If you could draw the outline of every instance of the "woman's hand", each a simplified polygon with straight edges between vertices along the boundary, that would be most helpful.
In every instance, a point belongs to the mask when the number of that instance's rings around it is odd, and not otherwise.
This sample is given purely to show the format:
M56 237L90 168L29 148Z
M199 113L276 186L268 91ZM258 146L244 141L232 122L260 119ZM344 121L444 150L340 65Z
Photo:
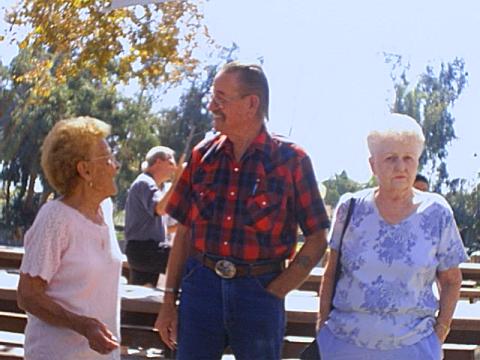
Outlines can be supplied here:
M319 316L316 323L316 332L318 333L320 330L325 324L326 320L322 319Z
M443 344L445 341L449 333L450 329L448 326L437 322L434 327L434 330L441 344Z
M105 324L93 318L89 318L85 317L83 324L83 334L87 339L89 343L90 348L95 351L101 354L107 354L120 346L118 341Z

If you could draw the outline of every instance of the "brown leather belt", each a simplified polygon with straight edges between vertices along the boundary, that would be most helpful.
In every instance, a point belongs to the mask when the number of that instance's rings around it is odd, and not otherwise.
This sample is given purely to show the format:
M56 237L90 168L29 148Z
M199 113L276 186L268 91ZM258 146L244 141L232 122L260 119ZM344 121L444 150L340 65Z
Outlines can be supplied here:
M226 279L230 279L236 277L253 276L257 276L269 273L280 272L285 269L285 260L274 261L266 263L254 263L250 264L244 263L235 263L227 259L214 259L203 253L197 253L195 256L204 266L214 271L219 276Z

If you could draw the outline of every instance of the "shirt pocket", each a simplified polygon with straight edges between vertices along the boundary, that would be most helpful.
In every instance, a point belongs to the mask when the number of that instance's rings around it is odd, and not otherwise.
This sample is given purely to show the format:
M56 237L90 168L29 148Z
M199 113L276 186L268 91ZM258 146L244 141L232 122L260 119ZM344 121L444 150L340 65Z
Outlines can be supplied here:
M285 196L284 191L285 187L282 183L278 183L278 179L273 180L268 178L265 182L261 181L257 187L247 199L246 201L244 218L245 220L245 225L253 227L256 231L263 232L270 232L275 224L282 221L282 214L284 214L286 210L282 203Z
M213 172L205 174L203 171L203 174L197 175L195 182L195 176L192 186L192 190L193 220L197 220L202 219L206 221L209 221L213 219L215 215L217 193L215 189L214 176Z

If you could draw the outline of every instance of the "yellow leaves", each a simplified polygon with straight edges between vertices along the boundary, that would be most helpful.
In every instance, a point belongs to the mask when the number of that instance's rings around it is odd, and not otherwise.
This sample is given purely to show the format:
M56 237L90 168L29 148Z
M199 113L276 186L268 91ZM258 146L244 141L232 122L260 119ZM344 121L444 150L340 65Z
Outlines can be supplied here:
M41 34L43 31L43 27L44 26L40 25L38 26L34 29L34 33L37 34Z
M7 21L14 26L26 24L33 30L23 39L18 39L20 48L47 49L52 54L57 57L54 81L63 82L71 75L84 70L105 81L129 81L131 77L137 77L141 83L155 85L161 82L176 82L182 77L176 72L169 73L170 69L176 69L180 64L183 69L193 69L198 62L191 54L197 42L197 37L205 35L201 20L202 16L193 0L185 1L171 1L139 7L128 7L104 13L107 0L19 0L18 4L9 14ZM45 63L36 73L24 77L25 82L41 77L39 71L51 71ZM169 69L168 64L174 64Z
M54 62L50 59L42 59L34 58L30 67L23 73L13 77L13 81L26 84L30 86L30 95L28 101L32 103L40 102L42 98L50 96L51 90L56 82L56 79L52 76L51 71Z
M22 41L20 42L18 46L19 46L20 49L24 49L28 47L28 43L29 41L28 37L26 38Z

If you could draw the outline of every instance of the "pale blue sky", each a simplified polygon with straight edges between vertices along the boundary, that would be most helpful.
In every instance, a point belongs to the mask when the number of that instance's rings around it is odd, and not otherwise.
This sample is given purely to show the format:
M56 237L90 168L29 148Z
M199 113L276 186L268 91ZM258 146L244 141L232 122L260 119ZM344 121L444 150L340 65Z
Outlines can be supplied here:
M401 2L382 0L347 1L301 0L209 0L203 6L206 23L212 36L218 43L228 46L233 42L239 44L239 60L253 61L262 56L271 89L270 120L268 127L273 131L288 135L291 128L291 137L310 152L319 179L324 180L345 169L352 178L358 181L366 181L370 177L365 139L368 130L386 111L392 99L392 85L389 75L389 67L384 64L383 52L400 54L412 65L411 80L429 64L437 68L440 61L448 62L459 56L465 60L469 83L453 111L456 121L455 127L458 138L449 148L448 167L451 178L460 177L473 181L480 168L480 126L478 108L480 89L480 53L477 40L480 29L480 2L460 0L455 2L443 0L405 0ZM0 59L6 64L15 53L16 49L0 42ZM14 0L1 0L2 8ZM2 18L0 25L0 32L6 27Z

